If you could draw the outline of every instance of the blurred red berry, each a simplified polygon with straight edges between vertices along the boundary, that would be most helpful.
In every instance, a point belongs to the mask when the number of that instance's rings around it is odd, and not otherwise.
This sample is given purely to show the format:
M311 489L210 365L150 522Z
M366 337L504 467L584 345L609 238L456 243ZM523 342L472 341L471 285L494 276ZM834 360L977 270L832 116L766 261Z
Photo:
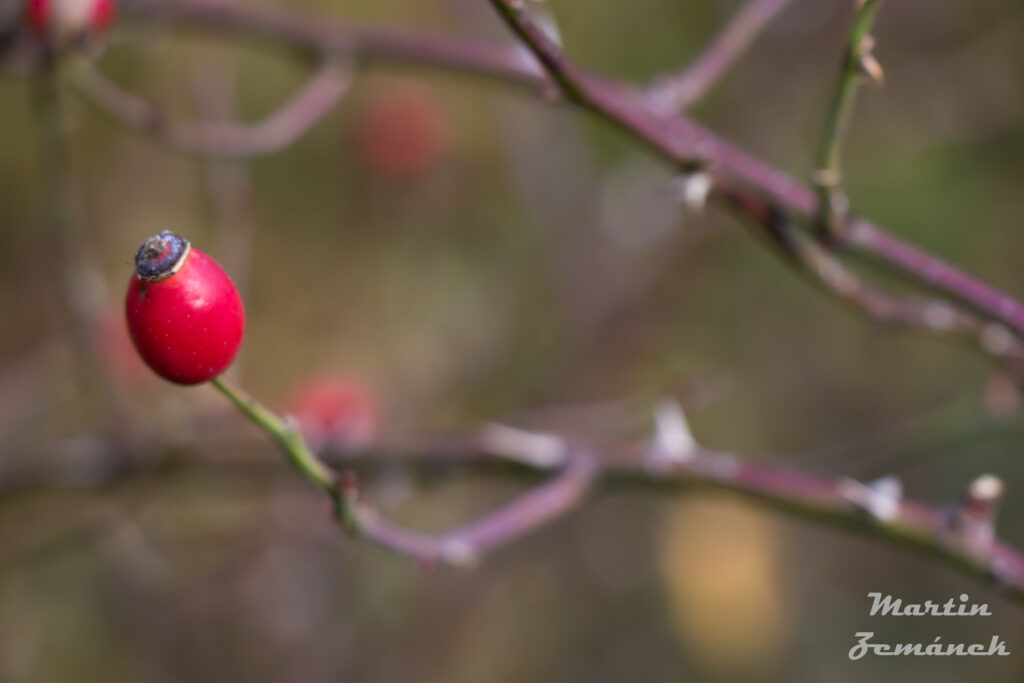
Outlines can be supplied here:
M104 32L112 23L116 13L116 0L26 0L24 12L25 21L35 34L41 38L60 43L69 42L88 35L94 35Z
M126 298L126 315L131 338L139 354L154 372L172 382L188 385L206 382L223 373L235 358L242 342L245 326L244 310L238 291L228 275L216 261L174 233L164 232L145 241L136 255L136 273L131 277Z
M287 413L297 419L307 442L314 450L336 449L341 451L362 448L372 443L378 433L380 418L379 404L372 392L368 387L349 377L341 375L311 377L296 388L287 402Z
M361 156L372 169L386 176L409 178L423 174L435 165L447 148L449 141L448 118L439 101L428 92L411 86L393 86L373 94L360 113L356 131Z

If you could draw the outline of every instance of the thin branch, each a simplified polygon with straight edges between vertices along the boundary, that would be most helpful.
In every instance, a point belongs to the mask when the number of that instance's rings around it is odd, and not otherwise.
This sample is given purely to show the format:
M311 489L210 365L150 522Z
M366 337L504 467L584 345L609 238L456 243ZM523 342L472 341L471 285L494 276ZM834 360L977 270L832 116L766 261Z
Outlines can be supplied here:
M100 112L127 127L179 150L211 156L236 157L242 158L270 154L290 145L330 112L348 89L352 79L352 68L338 59L328 59L306 84L278 109L259 123L249 124L214 122L188 122L175 119L156 106L126 91L91 67L83 66L72 83L82 98Z
M882 0L857 0L857 10L850 31L839 79L828 109L817 156L817 168L814 175L814 182L818 195L819 214L817 228L822 238L836 240L842 236L843 222L848 211L848 201L841 189L841 146L849 123L858 86L863 77L867 76L881 84L883 72L872 54L874 41L870 33Z
M937 507L905 499L897 481L889 477L867 485L846 478L830 479L802 472L789 467L695 446L684 453L666 452L658 441L646 444L599 443L565 437L567 459L510 458L508 453L493 453L493 433L489 427L459 437L440 440L414 439L411 446L378 444L330 463L346 471L329 477L341 484L326 490L344 521L347 515L354 530L378 546L428 562L463 563L560 517L584 501L599 481L605 488L636 488L675 495L694 489L720 490L817 524L846 529L936 559L975 580L1003 590L1011 599L1024 608L1024 554L995 538L996 502L1003 485L991 475L983 475L966 488L960 501ZM410 473L428 476L474 473L498 477L553 478L478 522L439 536L424 535L386 522L357 498L352 471L369 474L390 471L397 465ZM76 466L101 474L84 483L78 478L64 482L52 471L33 477L30 473L0 478L0 501L7 505L32 494L55 490L85 491L180 473L204 473L226 477L264 477L280 470L259 459L212 461L187 457L180 444L147 457L122 457L108 463L112 450L90 442L87 450L73 456ZM280 438L282 421L262 420L279 444L299 443ZM102 460L85 466L81 461L90 458ZM243 399L239 405L253 407Z
M211 384L224 395L248 418L276 441L288 458L290 464L309 481L322 491L333 497L337 495L337 477L308 447L296 423L280 417L240 389L221 377L213 379Z
M564 93L575 101L617 123L624 129L673 158L688 172L707 173L710 188L719 196L739 198L729 204L745 209L746 214L756 218L749 208L765 206L765 199L775 200L768 205L772 212L787 214L792 210L808 216L816 213L817 207L811 191L780 172L770 168L703 130L686 118L663 118L661 127L651 123L638 109L626 90L597 81L575 69L532 22L520 5L511 0L489 0L517 35L526 42L549 71L555 84L569 80L572 88ZM1019 338L1024 332L1024 307L1011 297L904 243L866 221L860 220L857 225L858 236L855 243L884 262L930 286L1007 324ZM769 197L758 196L723 171L728 166L742 180L759 184ZM690 154L699 153L707 160L702 164L689 157L672 156L675 146L681 146L685 136ZM701 165L715 165L714 171L697 171ZM837 291L834 282L824 281L827 290ZM820 268L812 268L811 273L824 274ZM660 131L667 131L668 139L662 139ZM869 4L878 0L865 0Z
M513 502L463 527L438 535L431 535L407 529L382 518L370 507L360 501L354 475L345 472L338 476L310 450L296 424L290 419L280 417L223 378L216 378L211 383L244 414L279 445L296 471L330 497L335 506L338 519L353 533L391 551L412 557L424 563L442 563L463 566L475 563L481 554L495 547L512 541L564 515L579 503L591 489L596 469L589 456L582 452L574 452L566 457L564 469L551 481L532 490Z
M746 0L746 1L696 59L678 73L656 79L650 86L651 105L666 113L684 111L701 98L748 49L753 42L776 16L790 4L793 0Z
M399 554L410 556L429 566L439 563L466 567L476 565L482 555L500 546L506 545L566 515L581 504L591 491L598 467L585 451L571 454L565 467L552 478L504 506L464 526L439 534L426 534L410 530L383 519L370 507L358 501L354 489L342 499L346 502L339 510L339 516L350 524L357 534Z
M305 15L289 7L273 7L233 2L211 3L194 0L130 0L125 4L123 16L158 26L172 24L248 38L259 38L291 49L308 58L341 53L362 61L379 61L449 69L477 75L547 93L556 84L535 59L525 58L520 47L500 46L477 40L380 29L354 29L323 18ZM601 96L602 108L588 106L669 161L682 168L712 167L715 184L800 216L811 219L818 213L815 191L785 173L758 160L686 117L660 115L650 110L645 94L631 85L579 71L576 75ZM1024 336L1024 306L1012 297L936 257L909 244L863 218L849 218L849 246L875 258L881 264L1005 324L1016 336Z
M776 207L741 192L730 192L720 185L715 194L756 220L767 237L796 268L829 293L852 305L876 324L926 330L932 332L964 335L976 344L981 350L1005 363L1009 371L1018 379L1024 371L1024 342L1001 324L989 321L944 299L895 296L875 287L847 268L824 246L798 229L789 214L779 211Z

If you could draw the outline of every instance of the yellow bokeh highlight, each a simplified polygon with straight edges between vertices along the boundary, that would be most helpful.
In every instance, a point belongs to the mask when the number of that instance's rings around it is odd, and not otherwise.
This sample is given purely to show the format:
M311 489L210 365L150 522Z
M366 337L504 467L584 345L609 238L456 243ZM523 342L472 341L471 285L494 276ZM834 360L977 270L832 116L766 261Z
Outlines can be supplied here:
M763 513L723 497L686 500L673 506L666 512L660 540L660 568L669 598L668 609L679 637L695 663L709 673L724 677L742 676L773 668L785 651L791 636L795 606L791 597L783 594L779 532Z

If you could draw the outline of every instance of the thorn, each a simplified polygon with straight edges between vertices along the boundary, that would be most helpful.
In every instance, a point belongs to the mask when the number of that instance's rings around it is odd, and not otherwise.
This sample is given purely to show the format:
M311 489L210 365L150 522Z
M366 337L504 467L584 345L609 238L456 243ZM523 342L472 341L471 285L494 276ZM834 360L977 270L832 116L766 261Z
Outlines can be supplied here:
M700 213L704 208L713 185L711 175L703 171L699 171L686 175L683 185L683 200L686 207L691 211L695 213Z
M480 435L484 449L504 458L539 468L552 469L564 464L567 457L567 445L561 437L551 434L531 432L496 423L484 425Z
M874 86L881 87L885 85L885 74L881 65L875 57L871 54L861 55L858 59L858 67L861 73L869 79Z
M713 186L713 178L705 171L694 171L680 175L670 181L671 193L676 200L682 202L686 209L694 213L700 213L706 205L708 197Z
M851 479L843 479L840 484L840 495L857 508L865 512L878 522L887 523L895 520L899 517L903 492L901 480L894 476L887 476L866 484Z
M685 414L679 403L673 400L664 400L656 407L654 415L655 425L655 432L650 454L655 461L680 463L692 459L698 450L698 446L686 419Z
M543 35L555 46L561 49L563 48L560 30L556 19L549 7L538 0L531 0L532 7L528 9L530 18Z
M876 43L875 39L869 35L865 35L857 47L856 52L857 65L862 75L867 76L875 86L880 86L884 85L885 78L884 71L881 65L875 57L873 53Z

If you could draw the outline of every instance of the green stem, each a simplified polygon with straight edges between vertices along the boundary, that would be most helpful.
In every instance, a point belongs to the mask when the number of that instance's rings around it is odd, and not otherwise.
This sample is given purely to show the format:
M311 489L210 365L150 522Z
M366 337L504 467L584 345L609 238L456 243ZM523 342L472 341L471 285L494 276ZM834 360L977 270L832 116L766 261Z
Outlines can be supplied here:
M846 212L844 195L841 190L841 147L849 122L858 86L863 73L864 59L870 58L871 42L870 33L882 0L859 0L859 4L850 32L841 74L829 106L817 156L817 168L814 179L819 203L819 228L825 237L833 238L838 237L842 215Z
M339 494L335 473L322 462L307 446L299 429L257 401L245 392L222 377L214 378L211 383L235 405L245 415L268 434L281 446L291 465L308 480L336 500Z

